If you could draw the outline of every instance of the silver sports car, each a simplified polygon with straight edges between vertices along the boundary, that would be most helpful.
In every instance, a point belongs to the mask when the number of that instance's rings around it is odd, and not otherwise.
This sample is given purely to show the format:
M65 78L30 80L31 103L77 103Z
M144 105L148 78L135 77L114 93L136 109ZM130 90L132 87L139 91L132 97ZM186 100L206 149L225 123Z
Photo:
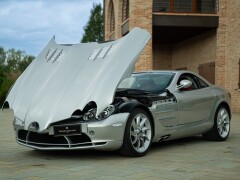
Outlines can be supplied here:
M149 33L139 28L134 28L129 34L118 40L100 44L94 43L67 45L56 44L53 38L15 83L8 95L5 104L14 110L14 120L13 124L17 142L22 145L39 150L72 150L81 149L118 150L121 154L129 156L142 156L147 153L152 143L201 134L205 139L221 141L225 140L229 137L231 113L229 92L222 88L211 84L197 74L187 71L153 71L137 73L133 73L135 63L150 38Z

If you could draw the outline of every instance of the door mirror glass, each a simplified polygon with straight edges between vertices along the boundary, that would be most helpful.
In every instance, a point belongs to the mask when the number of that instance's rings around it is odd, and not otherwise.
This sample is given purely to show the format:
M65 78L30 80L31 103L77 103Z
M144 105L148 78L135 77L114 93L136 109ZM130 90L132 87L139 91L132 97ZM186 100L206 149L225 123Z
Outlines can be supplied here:
M181 80L179 85L177 85L177 90L182 90L180 89L188 88L192 86L192 82L188 80Z

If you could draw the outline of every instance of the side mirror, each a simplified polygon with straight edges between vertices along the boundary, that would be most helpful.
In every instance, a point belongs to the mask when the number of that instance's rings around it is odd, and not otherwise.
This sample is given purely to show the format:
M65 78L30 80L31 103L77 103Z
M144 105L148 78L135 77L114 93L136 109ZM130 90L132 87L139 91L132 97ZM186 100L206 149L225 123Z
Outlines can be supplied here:
M175 88L178 90L185 88L188 88L192 86L192 82L188 80L182 80L181 82L180 80L180 85L179 85Z

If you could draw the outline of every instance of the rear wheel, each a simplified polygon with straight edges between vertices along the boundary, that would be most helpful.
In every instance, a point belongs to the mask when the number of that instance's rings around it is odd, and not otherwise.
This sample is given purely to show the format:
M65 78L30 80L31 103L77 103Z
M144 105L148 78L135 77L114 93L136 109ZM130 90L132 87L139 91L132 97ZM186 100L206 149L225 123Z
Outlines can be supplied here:
M133 156L138 157L143 156L146 154L150 147L152 142L152 123L148 115L144 110L140 109L135 109L130 115L128 119L125 131L123 143L122 147L119 149L119 153L126 156Z
M208 133L204 134L203 135L204 138L208 140L212 140L223 141L227 139L229 135L230 131L230 118L229 113L225 106L219 106L216 112L214 121L214 125L213 127Z

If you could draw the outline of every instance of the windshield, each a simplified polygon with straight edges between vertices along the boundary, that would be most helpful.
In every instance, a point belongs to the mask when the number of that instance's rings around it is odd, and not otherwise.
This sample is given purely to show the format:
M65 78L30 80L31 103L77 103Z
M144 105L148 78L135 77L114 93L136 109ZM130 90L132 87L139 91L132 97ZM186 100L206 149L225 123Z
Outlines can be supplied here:
M152 73L140 73L132 74L131 77L124 79L120 84L119 83L118 90L123 89L134 89L151 92L159 92L165 90L170 84L175 74L171 72L163 72L159 73L156 72Z

